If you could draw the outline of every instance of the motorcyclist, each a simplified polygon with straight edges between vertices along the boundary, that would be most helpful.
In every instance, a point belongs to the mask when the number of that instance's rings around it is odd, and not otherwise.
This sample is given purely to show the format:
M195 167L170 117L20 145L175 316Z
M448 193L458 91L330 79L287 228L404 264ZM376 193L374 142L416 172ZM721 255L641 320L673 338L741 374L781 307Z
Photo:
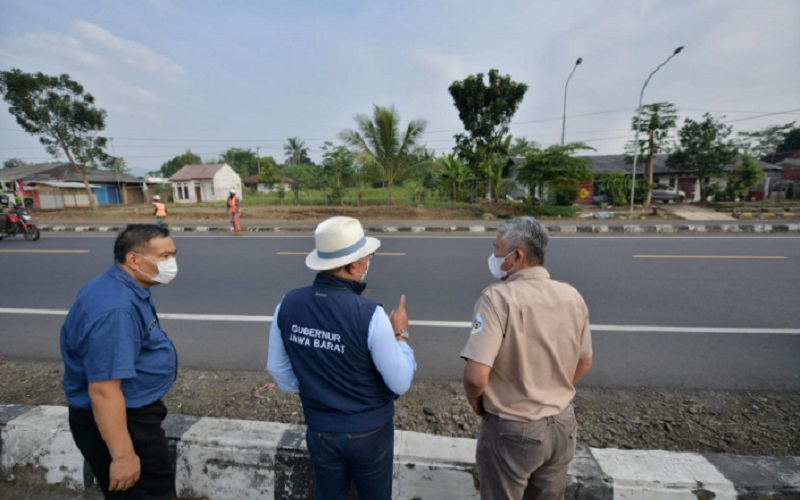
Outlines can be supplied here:
M0 206L0 235L4 236L8 234L6 232L7 226L7 217L8 210L5 206Z
M0 206L0 235L7 236L7 214L12 212L7 203L2 203ZM12 206L13 208L13 201Z

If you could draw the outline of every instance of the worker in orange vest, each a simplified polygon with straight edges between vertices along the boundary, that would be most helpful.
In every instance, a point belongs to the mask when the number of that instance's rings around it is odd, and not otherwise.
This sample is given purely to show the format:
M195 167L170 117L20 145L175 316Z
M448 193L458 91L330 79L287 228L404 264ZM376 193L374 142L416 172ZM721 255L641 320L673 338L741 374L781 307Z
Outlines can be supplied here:
M240 201L235 189L231 189L227 203L228 210L230 214L230 220L233 227L234 232L240 232L242 229L239 221L240 207Z
M154 214L156 217L156 226L161 227L163 224L163 222L167 215L166 205L163 203L161 203L161 199L159 195L155 195L151 204L154 206Z

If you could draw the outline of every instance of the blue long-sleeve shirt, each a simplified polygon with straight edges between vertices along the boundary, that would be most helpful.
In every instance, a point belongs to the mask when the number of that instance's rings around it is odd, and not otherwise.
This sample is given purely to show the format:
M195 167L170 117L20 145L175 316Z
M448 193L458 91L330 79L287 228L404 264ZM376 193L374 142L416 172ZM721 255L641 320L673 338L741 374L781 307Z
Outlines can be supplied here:
M416 367L415 357L412 348L405 342L397 341L388 316L382 306L377 306L374 312L369 325L368 336L368 345L371 357L378 371L389 389L397 395L401 395L409 390ZM271 376L282 390L295 393L299 392L299 382L294 372L283 342L278 324L280 309L280 303L276 308L270 330L267 369Z

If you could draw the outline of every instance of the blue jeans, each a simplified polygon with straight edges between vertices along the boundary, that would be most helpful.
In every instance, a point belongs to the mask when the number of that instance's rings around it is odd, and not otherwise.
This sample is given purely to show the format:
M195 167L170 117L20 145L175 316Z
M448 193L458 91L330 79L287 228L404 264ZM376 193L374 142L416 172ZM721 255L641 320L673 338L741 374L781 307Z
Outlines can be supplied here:
M379 500L383 499L390 500L392 488L393 454L394 435L393 422L390 421L375 429L362 433L320 432L307 430L306 439L312 465L315 487L315 496L317 500L335 499L347 499L351 484L354 480L359 499Z

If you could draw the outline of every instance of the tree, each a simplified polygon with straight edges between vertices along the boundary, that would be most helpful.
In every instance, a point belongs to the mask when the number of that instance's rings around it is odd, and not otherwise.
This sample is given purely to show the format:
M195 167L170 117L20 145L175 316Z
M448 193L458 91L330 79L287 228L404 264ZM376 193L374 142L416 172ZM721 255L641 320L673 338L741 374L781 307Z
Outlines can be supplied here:
M18 158L9 158L3 162L2 169L7 169L21 167L30 164Z
M345 146L341 145L337 146L326 140L322 148L324 152L323 154L322 169L327 182L330 188L330 198L332 204L343 205L345 190L344 184L353 175L353 153Z
M541 147L534 141L530 141L523 137L515 137L508 150L508 155L512 157L523 156L535 149Z
M259 173L259 182L265 184L268 188L272 188L278 180L277 178L278 174L278 168L276 160L272 156L268 156L260 158L259 163L260 172Z
M259 159L257 155L250 150L238 148L229 148L224 154L219 157L219 162L226 163L232 167L243 179L259 173Z
M119 173L127 173L129 169L126 162L124 158L110 155L107 155L103 160L100 166L104 169L112 171Z
M286 165L282 167L283 174L288 177L292 178L294 182L291 185L291 189L293 193L295 206L300 204L300 192L303 190L309 190L313 188L316 183L315 174L316 169L314 169L312 165Z
M790 130L784 135L784 139L782 143L777 147L777 152L787 152L791 151L800 150L800 128L797 127Z
M706 205L709 177L722 174L724 167L730 164L736 159L737 149L734 143L727 138L731 132L731 127L721 123L707 112L700 123L688 118L679 132L680 145L674 153L670 154L667 160L667 165L680 171L696 173L701 187L701 204Z
M673 104L665 102L642 105L641 109L632 120L632 130L638 130L646 135L645 139L640 139L638 146L639 155L644 159L647 166L645 173L645 178L648 188L644 204L645 207L650 207L652 199L652 190L655 159L656 155L667 150L670 144L669 136L670 130L677 126L677 111Z
M284 148L287 165L293 165L312 164L312 162L308 156L308 150L303 141L297 137L292 137L287 139L287 143L283 146Z
M766 128L759 131L749 131L739 132L738 135L741 139L740 144L741 149L746 153L758 158L774 153L782 151L781 147L788 134L794 129L796 129L794 121L783 125L778 125Z
M741 156L741 164L729 177L730 184L731 182L733 194L741 198L746 197L750 189L765 179L767 175L761 168L755 158L746 154Z
M175 174L179 170L186 165L194 165L203 164L201 157L187 149L185 153L181 154L162 164L159 171L161 177L168 178Z
M411 121L403 132L400 131L400 117L393 106L388 108L375 105L372 118L363 114L357 115L355 119L358 130L345 130L340 135L341 139L356 150L356 158L368 169L375 169L388 186L389 196L389 204L394 204L394 187L396 182L400 182L414 170L432 164L426 157L417 155L418 145L427 123L420 119Z
M35 74L25 73L18 69L0 72L0 90L4 95L4 100L10 104L9 111L15 117L17 122L26 132L37 136L47 152L57 158L61 152L65 154L69 162L77 167L81 173L84 184L92 209L97 209L97 201L90 187L87 176L95 162L103 159L105 155L104 148L108 139L97 134L105 128L106 112L94 105L94 96L85 92L83 87L64 73L58 77L46 75L40 72Z
M449 89L460 118L468 134L455 134L457 146L464 157L474 156L480 165L486 172L488 179L487 198L497 198L497 183L492 184L492 179L497 179L496 168L503 168L492 164L491 159L494 154L506 154L504 147L509 124L520 104L528 88L527 84L514 82L509 75L500 76L498 70L492 68L488 75L488 87L484 82L483 73L468 76L465 80L453 82Z
M469 179L469 171L464 161L459 158L453 153L438 158L437 162L439 166L439 171L443 180L448 184L448 198L453 201L458 202L460 199L462 186Z
M538 186L540 195L544 192L544 188L546 184L568 185L583 181L592 181L593 175L587 166L589 159L571 156L577 152L594 149L582 143L570 143L565 145L553 145L543 150L538 148L534 149L526 155L525 161L516 167L518 174L517 179L528 187L532 197Z

